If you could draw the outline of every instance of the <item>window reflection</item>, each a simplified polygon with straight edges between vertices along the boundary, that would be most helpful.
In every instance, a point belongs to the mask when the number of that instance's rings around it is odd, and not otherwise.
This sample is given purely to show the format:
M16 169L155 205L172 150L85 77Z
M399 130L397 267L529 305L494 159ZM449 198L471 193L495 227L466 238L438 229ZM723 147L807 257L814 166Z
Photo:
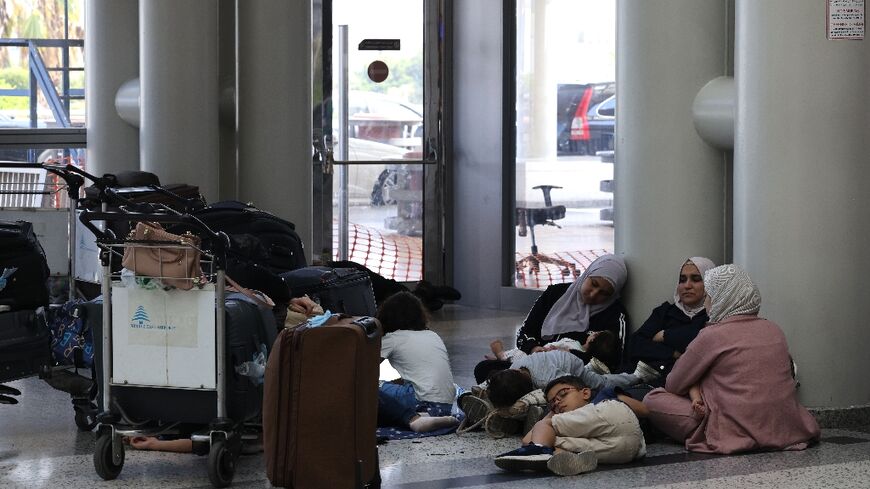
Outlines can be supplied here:
M515 271L515 286L541 289L553 283L573 281L598 255L613 251L613 173L616 94L615 90L616 0L592 0L581 2L566 0L517 0L516 106Z

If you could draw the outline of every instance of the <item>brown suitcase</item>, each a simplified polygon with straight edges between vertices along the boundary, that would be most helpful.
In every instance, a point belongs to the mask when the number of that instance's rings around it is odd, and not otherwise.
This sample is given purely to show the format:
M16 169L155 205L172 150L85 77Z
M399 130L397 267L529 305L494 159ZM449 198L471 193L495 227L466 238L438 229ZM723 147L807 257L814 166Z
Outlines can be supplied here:
M380 487L376 438L381 331L379 321L370 317L342 316L333 316L324 326L312 327L304 323L295 329L280 331L268 360L265 375L263 410L264 451L268 478L274 486L301 489L333 489Z

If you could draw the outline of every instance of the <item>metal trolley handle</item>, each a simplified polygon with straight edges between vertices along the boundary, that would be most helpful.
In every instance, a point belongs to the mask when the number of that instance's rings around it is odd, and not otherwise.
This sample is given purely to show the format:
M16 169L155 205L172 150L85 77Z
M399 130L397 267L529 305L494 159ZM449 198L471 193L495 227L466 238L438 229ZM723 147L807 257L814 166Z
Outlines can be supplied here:
M164 224L180 224L192 230L212 243L212 248L210 252L218 261L218 268L224 269L223 258L232 241L225 232L215 232L195 216L178 213L164 206L159 205L169 212L164 213L156 212L147 213L141 212L125 212L93 211L83 210L78 218L97 238L97 242L101 244L117 244L123 242L123 237L117 237L110 231L104 231L94 224L94 221L101 221L154 222Z

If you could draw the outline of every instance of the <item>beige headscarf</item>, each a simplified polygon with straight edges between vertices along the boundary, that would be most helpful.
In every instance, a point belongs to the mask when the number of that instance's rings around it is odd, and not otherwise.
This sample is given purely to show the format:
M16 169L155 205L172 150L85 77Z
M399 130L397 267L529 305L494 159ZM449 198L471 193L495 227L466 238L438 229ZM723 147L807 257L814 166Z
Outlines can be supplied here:
M674 295L674 304L685 314L690 318L692 318L699 313L704 310L704 302L702 299L701 303L696 306L691 308L682 303L679 292L680 285L678 281ZM703 257L691 257L682 264L679 271L681 273L683 266L690 263L695 265L698 269L703 280L703 278L706 272L716 266L714 262L707 258Z
M711 306L708 314L710 323L716 323L735 315L757 315L760 309L761 301L760 293L757 287L751 280L747 272L737 265L733 264L727 264L712 269L706 272L704 279L706 291L711 300Z
M623 258L617 255L607 254L596 259L584 272L565 292L555 303L545 318L541 330L542 338L550 337L567 332L583 332L588 330L590 317L606 309L618 299L622 288L627 278L627 271ZM590 306L582 302L580 288L587 277L595 276L604 278L613 286L614 292L604 303Z

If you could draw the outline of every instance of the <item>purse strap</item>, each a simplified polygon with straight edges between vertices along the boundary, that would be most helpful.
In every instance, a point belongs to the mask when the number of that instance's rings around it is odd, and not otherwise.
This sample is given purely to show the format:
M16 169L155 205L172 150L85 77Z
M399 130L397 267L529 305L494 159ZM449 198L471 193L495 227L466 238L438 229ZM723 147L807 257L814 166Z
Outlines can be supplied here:
M255 294L252 290L240 285L226 274L225 278L230 287L249 298L259 305L264 307L271 308L275 307L275 303L271 298L264 294Z

